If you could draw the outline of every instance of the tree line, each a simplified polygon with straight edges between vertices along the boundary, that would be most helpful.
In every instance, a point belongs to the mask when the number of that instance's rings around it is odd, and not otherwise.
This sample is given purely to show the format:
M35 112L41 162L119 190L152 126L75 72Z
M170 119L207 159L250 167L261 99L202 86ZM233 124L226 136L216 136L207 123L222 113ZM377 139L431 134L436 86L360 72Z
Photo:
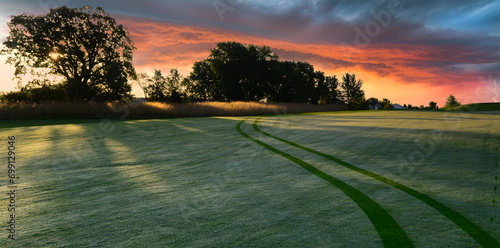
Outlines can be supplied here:
M132 55L135 48L127 30L100 7L94 8L87 6L80 8L68 8L65 6L50 10L49 14L36 16L24 14L12 17L8 25L10 31L1 54L9 56L7 62L15 66L15 76L20 79L30 70L32 74L40 77L19 88L18 92L11 92L3 95L3 100L36 102L43 101L127 101L132 99L130 81L136 81L142 88L148 100L166 102L187 102L190 98L219 101L249 101L292 102L320 104L344 102L357 109L365 93L361 90L362 81L356 79L356 75L346 73L341 82L334 76L327 76L322 72L316 71L310 63L299 61L280 61L268 46L245 45L237 42L221 42L213 49L207 59L195 63L191 74L184 79L174 68L166 78L158 69L152 78L141 74L137 75L132 63ZM51 82L48 77L55 75L62 79L60 83ZM339 85L344 91L339 91Z
M277 55L267 46L246 45L235 42L221 42L213 49L207 59L195 63L192 71L188 77L182 78L176 69L172 69L167 77L163 76L160 70L156 70L152 79L141 73L137 80L148 100L170 102L188 102L193 99L220 101L255 101L278 102L289 102L319 104L336 104L345 102L354 109L360 108L364 99L364 93L361 87L363 82L356 78L355 74L346 73L340 82L336 76L326 76L322 71L316 71L312 65L306 62L280 61Z
M50 10L49 14L36 16L24 14L12 17L8 25L10 31L0 55L8 55L7 63L15 66L15 76L20 79L30 70L32 75L41 76L20 87L18 91L3 94L0 100L7 102L50 102L73 101L87 102L92 101L104 102L117 101L124 102L133 100L131 82L136 82L142 89L148 101L186 103L193 101L246 101L289 102L319 104L347 104L350 109L367 109L372 99L366 100L362 87L363 83L354 73L346 73L339 79L335 76L328 76L323 72L315 70L312 64L302 61L280 61L278 56L267 46L258 46L233 42L221 42L216 45L205 60L194 63L192 71L187 77L183 77L176 69L172 69L166 77L157 69L152 77L144 73L137 74L132 63L132 55L135 48L126 29L100 7L68 8L65 6ZM49 76L58 76L62 82L49 81ZM388 100L383 103L386 107L392 106Z

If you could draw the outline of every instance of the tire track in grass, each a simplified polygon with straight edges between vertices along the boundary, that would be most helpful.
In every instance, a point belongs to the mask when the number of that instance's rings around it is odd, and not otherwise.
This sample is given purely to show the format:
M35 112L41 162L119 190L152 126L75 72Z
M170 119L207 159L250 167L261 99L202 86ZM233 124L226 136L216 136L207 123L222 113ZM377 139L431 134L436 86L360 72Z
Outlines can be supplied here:
M355 166L332 156L300 145L296 143L283 139L263 131L258 126L259 118L254 121L253 126L254 130L266 136L303 150L309 152L327 159L343 166L347 168L387 184L408 194L416 198L435 209L458 226L470 236L479 244L483 247L500 247L500 242L494 238L480 227L459 213L442 203L437 201L426 195L392 180L377 174Z
M391 215L377 203L357 189L342 181L334 177L327 174L313 166L291 155L277 149L252 137L241 130L241 125L247 120L243 120L237 124L236 129L241 135L272 152L282 156L291 161L299 165L311 173L323 179L338 188L356 203L368 217L374 226L382 241L385 247L414 247L413 243L406 233Z

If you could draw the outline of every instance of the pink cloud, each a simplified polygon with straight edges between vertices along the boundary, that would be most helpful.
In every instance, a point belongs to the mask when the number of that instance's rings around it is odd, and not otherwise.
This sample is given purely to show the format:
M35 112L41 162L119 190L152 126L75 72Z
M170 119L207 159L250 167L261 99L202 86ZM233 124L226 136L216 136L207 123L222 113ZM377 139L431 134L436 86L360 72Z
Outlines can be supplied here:
M135 43L137 50L134 55L136 67L138 71L156 68L166 71L174 67L179 69L186 76L194 62L205 59L218 42L233 41L258 45L269 45L282 59L306 61L314 65L317 70L325 71L329 75L353 72L364 76L367 96L377 95L381 98L397 99L404 104L403 94L408 99L421 99L414 105L425 104L432 100L437 101L443 106L446 97L451 93L466 95L466 92L478 87L478 78L482 72L467 71L460 71L452 66L461 63L490 63L497 58L489 55L484 51L476 51L469 47L460 45L448 46L432 46L400 44L374 44L362 49L354 49L354 53L349 53L345 46L325 43L301 43L252 35L243 32L231 31L220 28L185 25L168 22L154 21L148 19L114 15L120 24L124 24L129 30L132 39ZM406 89L412 89L412 94L400 93ZM422 90L416 90L419 86ZM399 92L392 90L397 88Z

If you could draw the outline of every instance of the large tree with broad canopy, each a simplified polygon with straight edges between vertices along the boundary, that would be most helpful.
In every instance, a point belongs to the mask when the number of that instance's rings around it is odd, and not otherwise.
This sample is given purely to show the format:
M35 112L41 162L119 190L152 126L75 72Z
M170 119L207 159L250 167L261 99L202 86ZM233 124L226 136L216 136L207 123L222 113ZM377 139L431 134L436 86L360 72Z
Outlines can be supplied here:
M9 56L7 63L14 65L16 69L15 76L20 77L28 72L28 67L33 72L43 70L45 75L58 75L65 79L63 84L67 94L74 99L81 101L87 101L93 99L100 99L106 101L122 100L131 90L131 86L127 83L128 78L136 76L132 62L132 55L135 48L125 27L120 24L100 7L94 8L87 6L80 8L68 8L65 6L51 10L48 14L36 16L24 14L13 16L8 24L10 31L9 35L0 54Z

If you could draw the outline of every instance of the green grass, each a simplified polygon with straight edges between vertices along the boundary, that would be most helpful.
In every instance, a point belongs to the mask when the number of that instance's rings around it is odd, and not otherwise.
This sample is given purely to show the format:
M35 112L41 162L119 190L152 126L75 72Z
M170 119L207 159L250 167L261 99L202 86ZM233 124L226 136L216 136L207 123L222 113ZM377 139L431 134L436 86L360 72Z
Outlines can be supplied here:
M325 158L349 169L370 177L402 191L420 200L424 203L432 207L457 225L475 239L478 243L484 247L500 247L500 243L492 237L480 227L476 225L468 219L445 205L433 199L428 196L394 181L369 171L360 168L339 159L333 156L302 146L298 144L275 136L265 132L261 131L257 124L260 119L257 119L253 125L254 130L267 136L292 146L317 155ZM398 234L386 231L385 233L390 233L390 236L403 236L402 234ZM405 244L397 244L396 247L400 247ZM378 232L382 235L382 232Z
M442 108L442 110L455 111L500 111L500 103L478 103L474 104L468 104L459 106L451 107L446 107Z
M88 121L63 122L50 120L1 122L0 137L17 136L16 148L18 163L19 188L17 217L18 227L18 241L8 241L5 237L0 243L1 247L183 247L292 247L389 247L398 243L385 241L384 230L398 225L415 247L496 247L500 238L498 205L491 203L497 196L494 190L498 168L500 115L480 113L399 111L371 111L261 117L258 123L260 133L251 126L257 118L236 117L184 118L166 120ZM409 188L442 204L482 230L477 232L464 230L449 216L430 205L387 182ZM0 221L7 221L7 199L4 194L0 201ZM346 167L342 162L385 178L386 182ZM375 210L383 209L378 221L370 216ZM476 235L490 235L491 240L477 241ZM4 173L0 191L6 192L6 173ZM0 231L0 237L7 235L6 231ZM377 226L390 218L386 225ZM339 160L333 162L328 156Z
M236 128L239 133L246 138L262 146L272 152L282 156L299 165L311 173L330 183L340 190L357 204L370 219L381 238L385 247L414 247L411 240L399 225L386 210L377 203L357 189L342 181L323 172L310 164L291 155L281 151L265 143L253 138L241 130L241 125L245 122L244 120L237 124ZM272 137L266 133L262 132L257 129L257 131Z

